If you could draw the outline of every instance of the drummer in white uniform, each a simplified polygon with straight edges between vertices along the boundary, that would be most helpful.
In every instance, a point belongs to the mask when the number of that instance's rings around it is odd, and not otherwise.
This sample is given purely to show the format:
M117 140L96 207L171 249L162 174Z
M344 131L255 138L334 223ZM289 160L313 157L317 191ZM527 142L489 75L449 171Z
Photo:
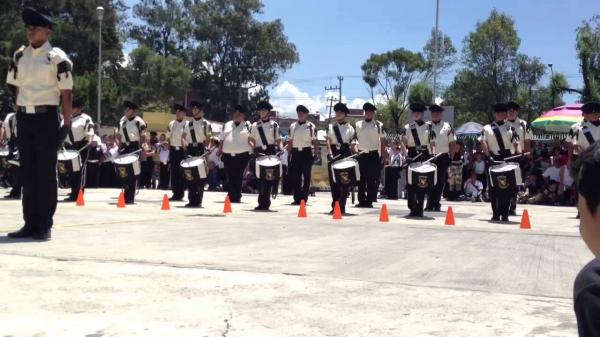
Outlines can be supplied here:
M6 141L8 145L8 153L7 160L18 160L17 133L17 122L16 113L8 113L5 119L0 130L0 141ZM9 164L8 171L9 176L12 178L12 188L8 195L3 196L6 199L20 199L22 192L22 185L19 166L13 164Z
M415 161L422 162L430 158L429 146L433 148L433 152L435 152L435 146L430 145L431 135L431 126L423 120L424 112L427 108L422 104L414 104L409 105L413 115L413 122L405 125L405 130L402 136L402 149L404 153L407 153L409 162ZM425 195L417 192L417 188L414 183L407 185L408 208L410 209L409 217L423 217L424 199ZM407 177L411 173L407 171Z
M136 110L138 109L138 105L130 101L124 101L123 105L124 109L124 114L119 123L118 133L116 139L119 146L119 153L123 155L133 153L140 150L140 144L145 141L147 125L142 118L136 115ZM125 200L126 204L134 204L137 177L129 177L124 187Z
M585 117L585 119L575 131L575 135L573 137L573 148L575 153L581 153L596 142L600 140L600 103L591 102L583 105L581 109Z
M299 205L303 199L307 203L311 181L311 171L314 159L320 157L320 152L319 143L317 139L317 128L313 123L307 120L309 113L308 108L302 105L298 105L296 109L298 120L291 124L289 133L290 137L289 147L290 159L289 169L293 187L293 196L294 200L291 205Z
M533 136L533 132L527 122L519 118L520 105L515 102L508 102L507 105L508 111L507 124L514 129L519 138L519 144L523 153L530 153ZM516 216L516 211L517 197L515 196L511 202L510 215ZM525 167L526 161L524 156L518 162L521 168L522 175L526 174ZM524 175L522 179L524 179Z
M448 170L450 163L450 158L453 158L456 151L456 138L452 126L448 123L442 120L442 114L444 110L441 106L434 104L429 107L432 118L430 125L430 146L429 150L432 155L437 155L435 162L437 169L437 183L430 191L427 198L427 205L425 210L430 211L441 211L441 199L448 175Z
M212 135L212 131L210 122L204 118L204 107L202 103L197 101L192 101L191 104L193 117L185 126L183 136L184 138L183 143L187 143L187 156L196 157L204 155ZM189 203L184 206L186 207L202 207L203 194L206 183L206 179L202 179L199 184L193 181L188 182L188 197ZM207 164L206 159L204 164Z
M65 202L73 202L77 200L78 193L86 186L81 186L82 180L82 174L86 164L85 162L88 157L89 149L89 145L91 142L94 135L94 124L91 117L83 112L84 105L82 99L74 99L72 105L71 128L64 142L65 149L79 151L82 163L81 170L70 172L68 174L71 191L67 198L64 199Z
M507 114L508 108L506 104L498 103L493 106L495 113L495 122L484 126L480 140L483 146L483 150L487 157L491 158L495 161L504 161L504 159L521 152L518 135L513 128L506 123ZM508 221L511 198L507 200L505 197L499 197L489 183L489 197L492 207L493 214L492 221Z
M271 104L265 101L260 101L257 107L260 119L256 122L252 124L250 136L250 140L254 147L254 152L256 156L267 155L275 155L278 148L281 148L280 139L279 124L270 118L270 113L273 108ZM260 211L269 211L271 195L278 189L278 180L274 181L268 181L260 177L259 184L258 206L254 209ZM253 168L255 166L251 164ZM259 172L256 172L257 176Z
M184 130L187 124L185 118L186 114L186 110L184 106L180 104L175 104L174 107L176 119L171 121L168 126L166 136L170 146L169 154L170 170L170 174L172 194L170 201L180 201L183 199L185 191L184 180L182 175L180 162L184 159L187 148L187 142L184 141L185 137Z
M334 181L331 166L336 161L351 156L350 144L355 137L355 129L346 121L346 117L349 110L345 104L341 103L337 103L333 108L335 112L335 122L329 125L327 135L327 142L329 154L328 157L328 174L332 197L332 209L330 215L334 210L335 202L338 200L342 214L346 213L346 203L348 195L348 189L347 185L342 184L338 181Z

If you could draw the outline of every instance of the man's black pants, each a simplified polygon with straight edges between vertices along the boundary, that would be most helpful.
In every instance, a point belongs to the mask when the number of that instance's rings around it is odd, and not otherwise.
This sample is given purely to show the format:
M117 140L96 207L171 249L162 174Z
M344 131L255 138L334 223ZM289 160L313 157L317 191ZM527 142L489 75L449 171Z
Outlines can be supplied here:
M311 180L311 173L313 161L312 152L311 148L306 148L302 150L293 149L291 155L291 162L289 166L293 188L293 194L294 202L300 203L303 199L306 203L309 195Z
M378 151L373 151L366 153L364 153L358 156L359 168L361 177L358 183L358 198L359 204L364 205L372 204L373 200L377 200L377 194L378 188L377 183L380 172L380 157Z
M440 203L443 191L447 181L447 175L448 169L450 162L449 154L445 153L439 156L435 159L435 163L437 167L437 183L431 190L428 194L427 201L426 209L438 209L441 207L441 203Z
M184 196L185 187L184 189L184 183L181 171L181 167L180 162L184 159L185 153L181 148L177 150L172 146L169 153L169 160L171 164L171 173L170 171L171 179L171 188L173 193L172 198L175 199L182 199Z
M31 114L20 112L17 115L17 131L19 136L17 140L20 156L20 166L23 188L22 204L26 230L41 232L49 230L53 224L53 216L56 210L57 202L57 176L56 172L59 122L58 114L54 112Z
M229 198L231 202L241 202L241 192L244 173L247 165L250 158L250 154L246 152L246 153L235 154L235 155L223 153L222 158L224 165L227 181L227 189Z

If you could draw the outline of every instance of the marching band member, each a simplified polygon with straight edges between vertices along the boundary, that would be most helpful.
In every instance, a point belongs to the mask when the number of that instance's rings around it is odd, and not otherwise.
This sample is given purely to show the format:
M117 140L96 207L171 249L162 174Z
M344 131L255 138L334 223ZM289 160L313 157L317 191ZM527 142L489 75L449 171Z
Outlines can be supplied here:
M363 105L363 109L366 119L356 122L356 144L359 154L358 159L361 178L358 184L358 203L355 207L364 208L373 208L373 200L377 199L378 186L377 181L380 174L380 168L381 158L387 158L385 138L385 133L383 129L383 123L374 119L376 108L373 104L367 102Z
M203 103L196 101L192 101L191 104L193 116L193 119L188 122L187 123L184 130L184 138L183 142L187 144L187 155L193 157L202 156L208 148L209 142L212 135L212 131L210 123L204 117ZM206 183L206 179L202 179L199 184L192 182L188 182L188 197L189 203L184 206L186 207L202 207L203 194ZM208 159L205 163L208 164Z
M513 128L506 123L507 113L508 108L506 104L498 103L493 106L495 113L495 122L489 124L484 127L480 140L483 145L483 150L487 157L491 157L495 161L502 161L514 154L521 153L518 135ZM501 219L503 221L508 221L511 198L501 196L495 191L497 188L492 188L489 183L490 188L488 190L493 213L492 221L497 221Z
M270 113L273 108L271 104L265 101L260 101L257 106L260 117L259 121L252 123L250 135L250 140L254 146L254 152L256 156L262 155L276 155L276 148L280 148L280 140L279 125L274 121L270 119ZM265 211L269 209L271 203L270 199L272 190L278 188L278 180L275 181L275 184L261 177L259 180L259 186L258 205L255 210Z
M171 167L170 174L172 194L170 201L180 201L183 199L185 191L184 182L181 171L181 162L184 158L188 143L184 142L185 136L185 128L188 122L184 120L186 114L186 110L184 106L180 104L175 104L174 107L176 119L171 121L168 126L166 135L170 146L169 159Z
M337 103L333 108L335 113L335 122L328 126L327 141L329 151L328 162L328 169L329 181L331 189L332 199L332 209L331 214L333 214L335 202L338 200L342 214L346 213L346 202L348 195L348 189L347 185L342 184L338 181L334 182L333 175L331 167L334 161L351 156L351 151L350 144L355 137L355 131L353 127L346 122L346 117L349 110L345 104L341 103Z
M82 168L78 171L69 173L69 180L71 191L68 197L63 201L68 202L73 202L77 200L78 192L86 186L81 186L82 178L82 174L86 165L85 161L88 155L90 149L88 147L92 140L94 135L94 124L91 117L83 112L84 105L81 99L74 99L72 105L71 128L64 142L64 147L69 150L74 150L79 151L82 161Z
M507 105L508 111L507 120L507 124L514 129L519 138L519 145L521 150L525 153L529 153L531 149L531 145L533 137L533 132L527 122L519 118L520 105L514 102L508 102ZM516 216L516 212L517 196L515 196L511 202L509 214L510 215ZM518 161L522 171L522 174L525 174L524 167L525 162L522 160Z
M57 204L57 181L56 177L57 149L61 147L71 125L71 110L73 81L72 64L65 52L51 45L48 41L52 33L53 20L31 8L24 8L22 15L27 31L29 45L21 47L15 52L7 76L7 85L17 89L17 114L18 138L17 142L20 158L20 169L23 186L23 212L25 224L19 231L7 234L11 238L22 238L31 237L36 240L50 240L53 217ZM63 124L61 127L58 112L58 105L61 105Z
M145 141L147 125L142 118L136 115L136 110L138 109L138 105L130 101L124 101L123 105L124 109L124 115L120 120L116 139L119 145L119 154L126 154L133 153L140 150L141 144ZM125 204L134 204L137 177L129 177L127 184L124 185Z
M17 117L16 113L8 113L0 129L0 141L6 141L8 146L9 153L7 160L15 159L18 153L17 140ZM5 199L20 199L22 192L22 185L19 166L10 164L8 168L8 173L12 179L12 187L10 193L4 196Z
M421 104L411 104L410 109L413 115L413 123L406 124L404 133L402 136L402 142L403 152L406 152L405 148L408 148L407 153L409 162L418 157L418 161L424 161L430 158L430 154L428 148L430 145L430 136L431 130L430 125L423 120L424 112L427 108ZM413 184L408 184L407 187L408 208L410 209L409 217L423 217L423 211L425 194L417 193L417 187ZM408 171L407 176L408 179Z
M430 191L427 198L427 205L425 210L430 211L441 211L441 199L444 188L447 181L449 167L451 158L454 158L456 138L452 127L449 123L442 121L442 114L444 110L441 106L433 104L429 109L431 113L430 132L430 148L429 150L432 155L438 155L435 161L437 168L437 183Z
M241 198L242 180L250 158L250 152L252 148L250 141L251 123L245 120L246 116L246 109L242 106L237 104L234 108L232 120L227 122L223 127L223 139L219 146L218 154L220 154L224 165L227 183L228 196L231 203L241 203Z
M319 143L317 139L317 128L313 123L307 120L310 111L303 105L298 105L296 109L298 120L290 125L290 144L288 145L291 158L289 168L291 172L291 178L293 186L293 199L292 205L299 205L302 199L307 203L311 181L311 174L314 158L320 156L320 152Z
M596 142L600 140L600 103L592 102L583 105L581 108L585 120L580 123L579 127L575 129L574 135L572 138L574 154L579 154L581 153Z

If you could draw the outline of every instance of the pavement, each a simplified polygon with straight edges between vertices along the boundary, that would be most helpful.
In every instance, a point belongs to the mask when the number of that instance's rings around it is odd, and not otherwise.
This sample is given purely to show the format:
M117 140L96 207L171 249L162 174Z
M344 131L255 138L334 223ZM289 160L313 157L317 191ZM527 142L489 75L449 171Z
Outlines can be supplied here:
M241 204L233 204L233 213L223 215L225 193L206 192L202 209L183 209L184 202L170 202L171 210L161 211L161 202L165 191L141 190L135 204L119 210L116 206L118 189L87 189L84 206L61 202L56 213L52 241L46 242L0 238L0 337L84 336L89 337L130 336L445 336L577 336L576 323L572 307L572 283L579 269L593 257L579 236L575 208L527 205L532 229L519 229L520 216L511 217L511 223L492 223L489 203L443 202L454 209L456 226L444 226L445 212L426 213L425 219L407 219L406 200L386 201L391 222L379 222L379 202L374 209L347 208L351 214L335 221L327 213L330 209L330 194L319 193L308 201L308 218L297 218L298 206L290 206L291 197L282 195L273 201L272 212L255 212L256 195L244 195ZM22 226L20 201L0 201L0 235ZM519 204L519 216L525 207Z

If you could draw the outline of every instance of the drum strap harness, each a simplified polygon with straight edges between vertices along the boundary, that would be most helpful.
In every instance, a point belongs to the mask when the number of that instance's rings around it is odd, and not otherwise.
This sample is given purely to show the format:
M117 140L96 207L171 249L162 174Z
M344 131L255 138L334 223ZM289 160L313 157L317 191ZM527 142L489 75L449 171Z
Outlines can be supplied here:
M504 153L506 152L506 148L500 130L497 125L493 125L495 126L492 126L492 129L496 139L500 150L500 154Z
M264 148L268 145L269 145L265 135L264 130L262 126L262 121L259 125L258 123L258 130L260 138L261 138L262 146Z
M194 124L193 121L190 121L189 123L190 129L190 133L192 140L193 144L197 144L198 143L194 128Z
M122 124L123 135L124 135L126 142L128 145L131 141L126 127L126 122L125 120Z
M344 144L341 133L339 127L339 125L335 124L334 126L333 124L333 130L339 147L340 146Z
M9 129L11 134L11 138L15 138L15 130L14 125L13 121L14 122L12 118L10 119L9 120Z
M416 124L414 123L410 125L410 128L414 142L415 146L416 147L420 149L422 145L416 128Z
M591 131L589 127L585 126L583 126L582 130L584 135L586 139L589 144L589 145L593 145L595 142L595 141L591 133Z

